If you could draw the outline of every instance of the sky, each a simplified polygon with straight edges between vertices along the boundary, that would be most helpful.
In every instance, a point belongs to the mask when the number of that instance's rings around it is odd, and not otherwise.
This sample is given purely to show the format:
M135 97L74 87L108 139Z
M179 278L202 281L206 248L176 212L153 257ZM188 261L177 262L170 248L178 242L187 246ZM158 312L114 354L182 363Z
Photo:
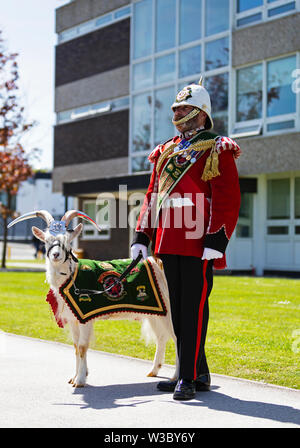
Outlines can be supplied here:
M28 133L22 142L25 149L37 148L41 150L40 160L33 163L35 169L53 169L53 127L55 123L54 100L55 47L57 40L57 36L55 32L55 9L68 3L70 0L0 0L0 26L7 50L11 53L19 53L18 59L20 79L18 83L24 103L27 120L38 122L37 126Z

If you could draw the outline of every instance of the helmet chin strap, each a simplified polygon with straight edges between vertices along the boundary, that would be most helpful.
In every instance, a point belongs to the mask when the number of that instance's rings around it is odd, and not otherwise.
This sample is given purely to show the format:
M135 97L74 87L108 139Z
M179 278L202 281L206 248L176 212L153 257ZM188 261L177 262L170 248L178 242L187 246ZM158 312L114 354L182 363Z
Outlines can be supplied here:
M200 109L196 108L194 108L191 112L179 120L175 121L176 120L172 120L172 122L175 126L180 125L188 121L196 116L200 113Z

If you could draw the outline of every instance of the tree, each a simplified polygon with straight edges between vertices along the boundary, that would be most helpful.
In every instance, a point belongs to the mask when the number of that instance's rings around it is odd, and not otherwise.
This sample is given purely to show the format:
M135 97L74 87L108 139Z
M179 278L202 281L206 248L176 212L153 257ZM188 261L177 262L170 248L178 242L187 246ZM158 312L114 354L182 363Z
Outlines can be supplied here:
M17 81L19 77L17 59L17 53L10 53L6 50L2 36L2 33L0 29L0 192L4 193L4 202L0 204L0 213L2 217L4 229L3 236L3 244L2 261L1 266L5 267L7 241L7 229L8 219L14 216L15 212L12 206L12 199L17 193L21 182L32 176L33 172L29 160L36 155L37 151L35 148L26 154L24 149L20 142L23 135L33 127L35 123L27 123L24 113L24 107L20 104L21 100L18 94L18 89Z

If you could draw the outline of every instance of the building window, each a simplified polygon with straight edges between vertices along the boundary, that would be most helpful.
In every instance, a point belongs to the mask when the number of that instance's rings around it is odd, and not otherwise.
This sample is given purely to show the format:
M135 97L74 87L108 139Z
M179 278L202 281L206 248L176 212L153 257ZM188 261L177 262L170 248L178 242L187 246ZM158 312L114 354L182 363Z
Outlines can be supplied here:
M251 238L253 235L253 193L241 193L241 205L239 213L239 217L236 229L236 236L240 238Z
M130 171L135 172L149 167L148 154L157 144L166 141L175 134L176 130L172 124L172 115L171 106L178 91L188 84L198 82L201 74L204 78L204 84L211 95L213 105L212 110L216 132L227 134L228 118L228 81L230 54L229 23L229 0L151 0L143 0L133 3L132 45L131 60L131 80L130 153Z
M238 69L236 72L236 96L235 119L233 125L232 136L247 135L246 129L252 129L249 135L258 135L261 131L265 134L282 132L283 130L296 129L298 115L296 97L293 87L294 80L292 75L296 68L297 62L296 54L288 57L267 61L261 63Z
M133 28L134 39L133 40L133 56L135 59L149 55L152 53L152 0L144 0L134 4L134 16L135 18Z
M293 81L292 77L292 73L296 66L296 56L292 56L290 57L267 62L267 116L269 117L287 114L296 112L296 96L291 87Z
M271 179L267 181L267 219L290 219L290 179Z
M66 29L60 33L58 33L58 44L60 44L88 33L96 30L103 27L107 26L131 16L131 5L129 5L116 10L114 12L103 15L82 23L76 26Z
M179 22L180 20L179 33L180 37L179 40L180 45L195 41L201 39L202 35L202 0L180 0L179 5Z
M297 8L296 1L278 0L236 0L236 26L239 27L250 25L258 22L265 21L284 15L294 12Z
M300 177L296 177L295 180L295 198L294 211L295 209L294 215L295 219L300 219Z
M229 0L205 0L205 12L206 36L214 35L229 30Z
M261 118L262 116L262 64L258 64L253 66L241 69L237 71L237 82L236 80L237 92L236 98L237 102L236 107L237 120L238 122L251 120Z
M106 240L110 239L111 227L111 212L110 207L111 205L109 200L101 200L100 201L92 200L83 200L83 211L99 225L101 229L101 232L98 232L94 226L88 222L84 221L83 226L82 239L97 239Z
M87 105L76 108L63 111L57 113L56 118L57 124L61 124L72 121L81 119L85 119L93 117L97 115L123 110L129 108L129 97L125 97L121 98L118 98L102 102Z
M155 37L156 43L155 48L157 52L169 49L175 47L175 36L176 28L174 25L176 22L176 0L157 0L156 9L156 30Z

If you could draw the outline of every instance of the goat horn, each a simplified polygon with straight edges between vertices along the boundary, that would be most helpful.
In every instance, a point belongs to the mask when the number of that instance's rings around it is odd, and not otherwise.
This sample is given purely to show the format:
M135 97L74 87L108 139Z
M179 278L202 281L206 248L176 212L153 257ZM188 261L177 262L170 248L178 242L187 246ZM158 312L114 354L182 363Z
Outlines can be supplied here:
M39 217L43 219L47 224L48 228L50 224L54 219L50 213L48 211L44 210L39 210L41 211L34 211L26 213L15 219L11 222L9 223L7 227L9 228L21 221L33 218Z
M68 210L61 219L63 221L65 221L66 225L67 228L72 219L76 218L74 217L79 217L88 221L92 223L100 233L101 231L101 229L100 228L94 220L93 220L87 215L84 212L76 210Z

